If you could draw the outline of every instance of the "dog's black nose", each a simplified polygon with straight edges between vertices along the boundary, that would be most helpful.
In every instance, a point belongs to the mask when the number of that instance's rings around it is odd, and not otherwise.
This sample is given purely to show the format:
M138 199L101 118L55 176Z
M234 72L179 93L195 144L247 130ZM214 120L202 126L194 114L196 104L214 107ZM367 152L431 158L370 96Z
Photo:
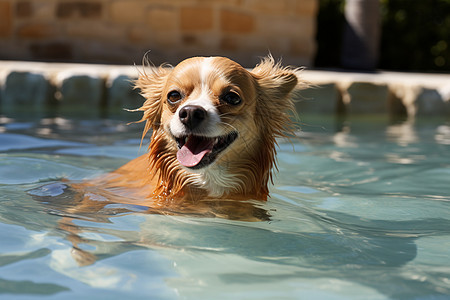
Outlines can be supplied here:
M202 107L197 105L187 105L180 109L179 114L180 121L189 129L192 130L194 129L206 118L207 114L206 110Z

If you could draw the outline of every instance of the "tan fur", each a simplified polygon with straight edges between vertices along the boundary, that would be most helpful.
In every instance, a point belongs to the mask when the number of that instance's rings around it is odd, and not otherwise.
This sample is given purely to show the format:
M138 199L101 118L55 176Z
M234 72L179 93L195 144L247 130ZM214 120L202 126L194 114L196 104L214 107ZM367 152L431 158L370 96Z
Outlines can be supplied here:
M201 78L205 58L197 57L183 61L174 68L161 67L146 70L140 76L136 83L146 101L139 110L143 112L142 121L146 122L143 138L147 132L152 132L149 152L111 173L78 186L102 195L113 201L146 205L150 207L161 207L178 206L187 201L198 201L207 199L266 200L269 193L268 186L272 179L272 169L276 168L276 138L292 133L291 113L293 109L292 94L301 87L298 69L284 68L277 64L272 57L267 57L251 71L247 71L238 64L228 59L219 57L210 59L211 67L206 78ZM180 165L176 157L177 145L168 130L170 120L174 115L176 107L169 106L166 99L168 92L175 87L183 91L188 99L199 97L201 90L200 84L206 85L211 101L220 113L220 129L225 132L237 129L239 136L216 160L206 171L200 170L192 171ZM222 103L218 97L224 89L229 87L234 88L241 96L243 103L235 107Z

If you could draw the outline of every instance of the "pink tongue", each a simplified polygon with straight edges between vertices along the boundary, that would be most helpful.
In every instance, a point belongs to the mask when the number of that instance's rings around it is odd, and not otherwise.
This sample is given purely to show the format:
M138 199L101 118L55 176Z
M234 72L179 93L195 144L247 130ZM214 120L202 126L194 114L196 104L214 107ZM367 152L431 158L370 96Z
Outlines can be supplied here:
M207 153L211 152L214 144L214 139L202 138L193 136L189 136L185 144L182 148L178 150L177 154L177 158L180 164L187 167L193 167L197 165Z

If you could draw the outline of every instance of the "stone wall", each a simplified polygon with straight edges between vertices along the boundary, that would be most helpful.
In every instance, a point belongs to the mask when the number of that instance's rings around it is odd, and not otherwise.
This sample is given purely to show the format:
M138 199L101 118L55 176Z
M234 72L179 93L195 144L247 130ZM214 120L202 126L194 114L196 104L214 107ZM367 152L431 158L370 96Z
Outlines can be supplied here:
M48 112L77 112L82 114L123 113L123 109L136 109L145 101L133 87L132 81L143 71L142 67L109 65L44 63L32 62L0 61L0 116L13 116L18 113L26 113L39 116ZM301 75L303 79L310 87L302 91L296 102L296 109L301 116L310 113L360 115L375 114L408 117L413 118L417 116L450 116L450 75L438 74L400 73L394 72L360 73L304 70Z
M128 64L140 63L144 54L149 50L148 58L156 64L167 62L175 64L186 57L198 55L224 55L238 61L245 66L251 66L270 51L277 58L282 57L285 64L310 66L315 52L315 29L318 0L279 0L275 1L257 0L122 0L0 0L0 60L31 60Z

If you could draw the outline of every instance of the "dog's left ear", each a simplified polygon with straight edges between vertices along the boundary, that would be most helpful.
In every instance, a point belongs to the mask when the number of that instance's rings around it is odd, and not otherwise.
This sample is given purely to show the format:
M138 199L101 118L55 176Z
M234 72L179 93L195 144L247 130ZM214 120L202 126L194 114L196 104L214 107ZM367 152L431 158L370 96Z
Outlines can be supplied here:
M262 60L260 64L255 67L251 72L258 85L258 103L256 107L258 111L257 118L261 118L260 122L270 126L263 126L266 130L270 130L273 136L284 136L283 132L293 132L291 119L290 117L291 113L296 114L293 98L295 93L306 86L299 76L301 69L295 69L287 67L282 67L280 63L276 63L271 55Z
M251 72L251 73L258 83L260 90L263 94L262 97L268 97L270 101L275 102L279 105L286 101L283 101L291 95L291 93L301 88L302 83L299 78L300 69L295 69L282 67L280 63L275 62L272 56L268 56L261 61Z

